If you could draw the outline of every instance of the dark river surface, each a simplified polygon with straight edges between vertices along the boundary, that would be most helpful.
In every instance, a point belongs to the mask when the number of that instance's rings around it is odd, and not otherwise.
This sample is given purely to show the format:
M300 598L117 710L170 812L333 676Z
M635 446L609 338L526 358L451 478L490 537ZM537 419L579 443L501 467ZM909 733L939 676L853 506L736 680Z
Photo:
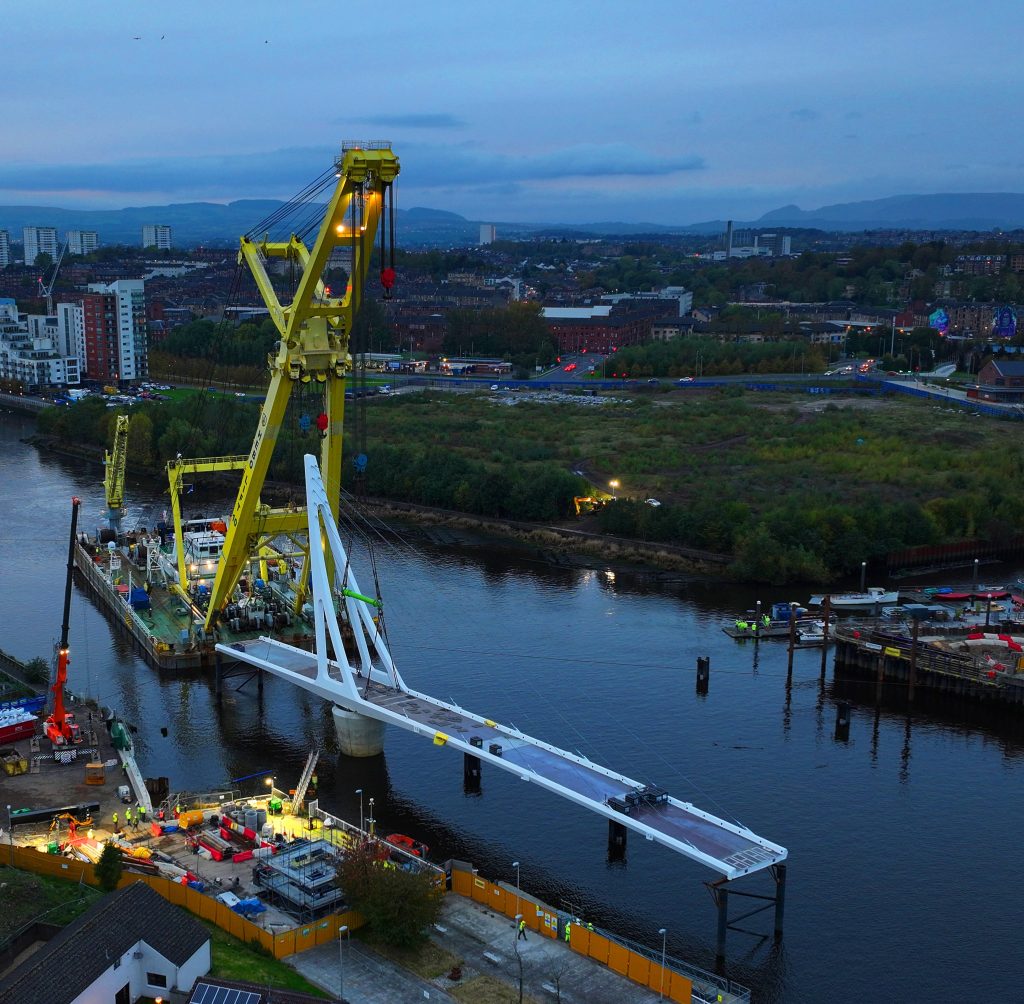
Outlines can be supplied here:
M1024 842L1024 744L1019 724L986 716L873 708L869 700L855 700L849 742L834 740L835 683L819 683L819 651L799 651L789 690L783 643L738 644L720 632L722 621L753 605L756 592L699 580L664 583L633 572L560 568L496 546L451 549L392 537L376 553L392 651L408 685L522 729L741 823L790 850L785 936L780 946L739 933L729 934L727 975L753 988L755 1001L1024 1000L1021 846ZM88 597L76 590L72 607L70 688L98 696L134 724L142 772L169 776L174 788L209 789L257 771L274 769L280 787L294 787L309 748L321 745L320 796L325 808L358 820L360 787L373 799L379 827L428 841L436 861L452 856L471 861L488 877L514 881L517 859L524 888L629 937L660 947L659 928L666 927L670 954L713 969L715 912L704 882L716 877L699 865L631 834L626 865L606 864L606 821L508 774L484 768L482 798L463 795L461 757L401 731L389 729L384 755L368 760L338 758L329 709L310 695L269 678L260 704L253 685L229 695L218 713L210 679L198 673L165 678L138 658ZM19 657L48 656L59 633L71 495L82 497L81 526L94 528L102 510L101 468L42 454L19 440L33 431L32 420L3 413L0 426L0 647ZM128 484L129 525L154 522L168 502L158 487ZM711 656L710 693L695 695L695 660ZM807 600L808 588L762 591L763 601ZM372 576L361 553L355 563L363 588L372 590ZM770 931L769 912L742 925ZM739 887L769 893L763 875Z

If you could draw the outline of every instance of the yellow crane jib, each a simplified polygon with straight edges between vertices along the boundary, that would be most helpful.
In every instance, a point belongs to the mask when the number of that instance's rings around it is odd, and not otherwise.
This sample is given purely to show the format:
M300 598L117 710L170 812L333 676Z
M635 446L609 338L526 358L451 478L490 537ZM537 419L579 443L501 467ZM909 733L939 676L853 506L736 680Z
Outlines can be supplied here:
M314 382L322 391L320 470L336 520L340 498L345 379L352 367L348 338L359 309L378 228L381 233L381 283L386 296L394 281L394 215L392 185L399 173L399 161L387 142L345 143L335 163L336 185L311 249L295 234L286 241L241 239L238 260L249 268L281 338L275 352L269 356L270 381L251 449L246 459L207 610L206 629L211 629L230 598L251 556L277 533L300 534L305 523L305 510L273 510L260 505L259 499L294 385ZM293 261L302 270L292 301L282 303L268 276L267 262L277 257ZM348 284L340 296L326 286L322 277L338 247L351 251ZM308 586L308 559L295 586L295 608L300 607Z
M116 420L112 452L104 452L104 463L105 467L104 484L105 498L107 509L106 515L110 529L116 532L120 525L124 499L124 487L130 419L128 415L117 415Z

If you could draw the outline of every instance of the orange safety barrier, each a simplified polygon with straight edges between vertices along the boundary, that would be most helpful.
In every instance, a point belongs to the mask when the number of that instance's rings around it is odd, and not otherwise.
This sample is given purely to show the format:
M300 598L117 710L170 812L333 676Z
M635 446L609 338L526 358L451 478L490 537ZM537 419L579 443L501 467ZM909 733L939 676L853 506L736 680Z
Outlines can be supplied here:
M352 911L324 918L311 928L299 928L273 935L214 899L187 886L161 877L125 873L118 884L120 888L141 880L170 902L212 922L222 929L245 942L256 940L278 959L329 941L336 936L341 926L346 925L354 931L365 923L361 915ZM39 874L56 876L71 881L98 885L92 863L70 861L64 858L40 853L36 849L16 847L10 849L8 859L13 866Z
M672 971L665 976L671 975L671 981L666 980L667 992L671 1000L683 1004L691 1004L692 998L692 981L677 972Z
M649 959L634 952L628 952L627 973L629 979L637 983L646 984L649 978L651 968L651 964Z
M632 954L625 947L614 942L609 942L609 948L608 965L610 969L622 975L627 976L629 968L629 956Z
M588 953L590 957L605 964L608 964L610 942L607 938L594 932L587 932L590 936L588 940ZM570 937L575 938L575 929Z

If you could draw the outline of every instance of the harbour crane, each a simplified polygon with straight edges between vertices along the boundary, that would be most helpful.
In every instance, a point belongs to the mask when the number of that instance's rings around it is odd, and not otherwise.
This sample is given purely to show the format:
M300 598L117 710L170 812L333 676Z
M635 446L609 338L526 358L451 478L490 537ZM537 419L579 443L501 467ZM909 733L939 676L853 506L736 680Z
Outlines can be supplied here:
M63 617L54 683L51 689L53 694L52 713L44 723L45 734L55 746L81 742L79 727L74 721L74 716L66 712L64 701L64 689L66 684L69 659L69 623L77 525L81 500L77 497L72 497L72 513L63 609Z
M104 480L105 497L107 509L105 514L109 527L115 534L119 531L123 512L124 486L130 418L126 415L117 415L112 452L104 452L105 473Z
M336 520L340 503L343 423L346 381L354 367L349 347L354 319L358 313L378 227L381 233L380 281L386 298L395 280L393 183L401 166L387 142L361 143L345 142L335 163L336 185L311 249L295 233L284 243L242 236L238 259L250 270L281 339L269 357L270 381L251 448L247 456L172 460L167 465L177 552L179 589L191 604L179 495L184 491L184 475L223 471L241 471L241 482L226 533L205 616L204 630L212 631L252 556L265 560L274 540L287 536L303 556L302 571L295 584L294 611L299 612L309 589L309 545L305 508L270 508L259 499L293 389L308 384L320 391L320 412L315 423L321 434L320 466ZM276 258L292 262L301 273L292 301L282 305L268 275L267 261ZM344 295L336 296L322 278L336 247L351 253L351 267Z
M54 265L52 274L48 283L44 283L44 276L39 276L37 281L38 285L39 293L46 298L47 306L47 316L53 316L53 300L52 293L62 260L68 248L68 241L65 241L61 247Z

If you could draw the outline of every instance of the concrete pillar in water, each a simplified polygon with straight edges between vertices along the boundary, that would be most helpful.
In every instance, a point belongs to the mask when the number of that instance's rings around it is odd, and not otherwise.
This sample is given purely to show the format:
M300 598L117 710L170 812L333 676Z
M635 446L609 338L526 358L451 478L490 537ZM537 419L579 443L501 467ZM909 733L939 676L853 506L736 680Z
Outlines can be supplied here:
M385 723L334 705L332 711L336 734L341 752L346 755L356 757L368 757L377 755L383 752Z

